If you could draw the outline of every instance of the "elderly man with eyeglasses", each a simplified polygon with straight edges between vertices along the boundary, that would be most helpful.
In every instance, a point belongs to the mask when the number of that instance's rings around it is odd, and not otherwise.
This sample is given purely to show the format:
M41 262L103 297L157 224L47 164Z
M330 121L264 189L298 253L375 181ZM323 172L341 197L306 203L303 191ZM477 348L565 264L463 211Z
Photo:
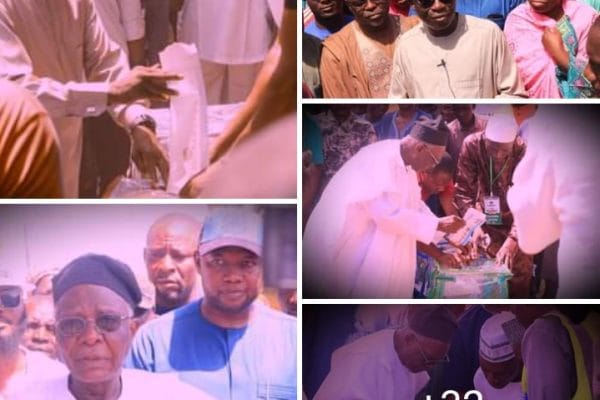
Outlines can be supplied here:
M313 400L361 400L374 399L381 400L414 399L429 380L428 371L438 365L446 363L450 360L447 355L452 337L457 327L456 318L446 306L436 305L414 305L409 308L406 326L396 329L385 329L363 337L336 350L332 356L331 369Z
M66 372L64 366L56 361L52 360L43 353L30 351L20 345L27 323L24 297L23 282L18 279L13 271L0 269L0 399L12 399L14 394L22 390L28 390L31 383L42 377L48 378L54 375Z
M350 298L412 298L416 272L416 241L428 244L433 242L437 232L452 233L464 226L464 220L455 216L437 218L422 201L417 173L431 169L437 165L445 151L449 131L441 117L433 119L424 116L416 122L409 134L402 139L384 140L364 147L344 164L329 182L307 223L303 240L304 293L309 297Z
M122 369L123 360L129 348L134 326L132 319L134 310L141 300L141 293L130 267L105 255L88 254L73 260L53 278L57 344L59 357L67 367L68 371L32 382L32 386L14 394L8 399L75 399L79 400L96 398L109 400L147 399L184 398L207 399L211 397L180 381L173 375L153 375L143 371Z
M500 28L491 21L456 13L456 0L414 0L414 7L422 23L400 37L396 44L393 66L390 97L399 98L467 98L526 97L526 92L519 77L516 64L509 50L508 45Z

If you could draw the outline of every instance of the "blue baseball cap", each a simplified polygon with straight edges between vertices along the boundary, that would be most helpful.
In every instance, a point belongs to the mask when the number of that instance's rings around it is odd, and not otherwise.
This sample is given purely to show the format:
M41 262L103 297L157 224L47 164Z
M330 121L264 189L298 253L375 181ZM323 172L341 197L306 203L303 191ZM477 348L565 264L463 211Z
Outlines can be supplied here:
M262 256L263 241L263 220L262 216L254 207L240 206L225 206L219 208L211 213L205 220L200 234L198 250L201 256L219 248L231 246L243 248L254 253L259 256Z

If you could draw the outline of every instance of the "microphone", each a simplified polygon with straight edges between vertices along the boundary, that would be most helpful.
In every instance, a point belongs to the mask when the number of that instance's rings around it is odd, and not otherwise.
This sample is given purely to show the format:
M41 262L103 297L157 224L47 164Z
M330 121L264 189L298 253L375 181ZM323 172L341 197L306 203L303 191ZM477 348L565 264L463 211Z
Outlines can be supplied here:
M444 59L441 59L440 63L436 66L439 67L446 67L446 63Z

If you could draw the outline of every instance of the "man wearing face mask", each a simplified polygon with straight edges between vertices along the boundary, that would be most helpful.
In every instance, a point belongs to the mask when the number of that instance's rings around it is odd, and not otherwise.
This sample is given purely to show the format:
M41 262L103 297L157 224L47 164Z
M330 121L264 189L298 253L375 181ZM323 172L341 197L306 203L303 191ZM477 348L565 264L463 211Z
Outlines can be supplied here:
M417 173L431 169L438 164L445 151L448 129L439 116L436 120L423 116L413 127L409 135L400 140L395 139L385 140L366 146L343 165L328 184L307 223L303 243L304 279L306 290L317 297L390 298L412 298L416 269L416 242L431 243L437 231L448 233L458 231L465 223L455 215L438 219L422 201Z
M393 64L390 97L413 98L487 98L510 96L526 97L526 93L518 74L516 64L510 52L502 31L493 22L456 13L456 0L414 0L414 7L423 23L410 30L397 41Z
M522 252L518 246L517 231L506 198L507 192L512 183L512 177L517 165L524 155L526 146L522 138L517 137L518 128L509 105L498 108L487 124L485 131L472 134L465 139L459 156L456 180L456 193L455 198L460 214L464 215L469 208L476 208L486 213L486 222L484 226L476 230L473 236L472 257L478 259L477 245L484 233L490 235L491 243L487 248L487 253L496 258L497 263L507 265L513 275L509 282L509 296L513 298L529 298L532 273L532 257Z
M444 305L414 305L409 309L407 326L397 329L384 329L361 338L336 350L332 356L330 372L323 382L314 399L362 400L369 399L387 400L400 399L413 399L426 384L429 379L427 371L438 365L448 361L447 354L451 339L457 327L456 318Z

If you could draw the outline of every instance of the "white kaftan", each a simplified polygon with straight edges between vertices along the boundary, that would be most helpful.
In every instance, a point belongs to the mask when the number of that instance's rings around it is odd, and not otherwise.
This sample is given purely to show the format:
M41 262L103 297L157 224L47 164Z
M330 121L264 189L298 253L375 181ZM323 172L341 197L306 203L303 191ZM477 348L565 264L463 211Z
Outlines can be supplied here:
M493 22L471 16L459 15L458 24L454 32L447 36L433 37L422 23L416 26L397 39L393 65L390 97L401 98L483 98L506 97L526 97L526 92L518 74L517 67L501 30Z
M427 372L412 373L400 361L393 345L394 329L385 329L357 340L336 350L332 355L331 364L331 369L315 396L313 400L369 400L373 399L382 400L414 399L421 389L425 386L429 379Z
M326 188L307 223L303 240L304 280L307 290L328 297L377 298L412 298L416 269L416 240L429 244L433 239L439 222L422 201L416 173L404 164L400 154L400 140L385 140L364 147L355 155L335 174Z
M512 382L503 388L501 389L497 389L490 385L480 367L478 368L474 377L474 389L480 392L483 400L519 400L523 398L523 395L520 382Z
M128 54L127 42L138 40L144 37L145 29L144 17L141 0L94 0L94 5L96 9L97 13L111 40L118 44Z
M535 254L560 238L558 254L559 289L557 298L597 298L600 281L599 255L600 227L598 220L600 213L599 193L600 183L600 159L597 154L598 145L596 120L589 111L567 110L565 106L541 105L536 114L530 119L525 127L528 139L527 152L515 170L513 177L514 186L508 192L507 200L514 217L521 249L528 254Z
M186 383L179 380L175 374L154 374L146 371L129 369L122 369L121 374L122 389L118 400L133 400L144 399L149 400L180 399L188 399L209 400L213 397ZM44 399L61 400L76 400L68 388L68 370L63 375L49 379L42 379L27 389L14 395L10 400L40 400Z

